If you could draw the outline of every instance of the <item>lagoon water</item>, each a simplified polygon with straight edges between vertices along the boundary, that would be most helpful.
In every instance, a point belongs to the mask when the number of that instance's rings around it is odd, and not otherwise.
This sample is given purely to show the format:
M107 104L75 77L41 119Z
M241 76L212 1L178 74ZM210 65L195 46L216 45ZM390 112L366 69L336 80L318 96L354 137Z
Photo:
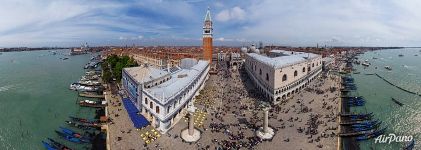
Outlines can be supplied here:
M72 148L82 149L85 147L91 147L91 145L77 145L66 142L59 138L54 131L60 126L67 127L64 123L70 115L82 117L93 118L95 111L94 109L80 107L75 103L78 97L77 92L68 90L70 83L77 81L84 73L83 66L89 61L90 55L68 56L63 56L69 53L69 50L57 50L57 56L46 50L41 51L19 52L5 52L0 55L0 150L11 150L15 149L20 150L44 149L42 146L41 141L49 137L55 139L64 143ZM58 58L70 57L65 61Z
M403 49L393 49L368 52L358 57L361 62L368 60L368 62L372 64L366 68L360 65L353 65L357 72L362 72L359 74L352 74L359 90L351 94L364 96L366 100L366 106L350 109L355 112L374 112L374 118L383 121L382 126L387 126L386 135L393 133L397 135L413 136L416 141L415 149L421 149L421 96L419 96L405 92L389 84L375 75L364 75L367 73L376 73L383 77L392 83L409 91L421 93L421 55L420 48L407 48ZM363 150L375 148L373 149L391 150L402 149L406 143L377 144L372 140L367 140L369 141L360 142L360 148ZM404 104L403 106L399 106L390 99L394 97ZM393 69L390 71L384 68L385 66L389 66ZM398 54L403 54L403 57L399 57ZM374 57L378 59L373 59Z

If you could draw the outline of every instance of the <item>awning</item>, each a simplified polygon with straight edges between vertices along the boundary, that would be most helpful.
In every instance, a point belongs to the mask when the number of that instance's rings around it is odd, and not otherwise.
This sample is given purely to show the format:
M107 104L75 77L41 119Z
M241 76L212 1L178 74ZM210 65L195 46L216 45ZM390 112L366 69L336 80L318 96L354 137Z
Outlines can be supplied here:
M142 115L141 114L137 114L139 111L136 107L132 102L132 101L127 98L123 98L123 102L124 106L125 107L130 118L133 123L135 128L142 128L148 125L149 125L149 123L147 119Z

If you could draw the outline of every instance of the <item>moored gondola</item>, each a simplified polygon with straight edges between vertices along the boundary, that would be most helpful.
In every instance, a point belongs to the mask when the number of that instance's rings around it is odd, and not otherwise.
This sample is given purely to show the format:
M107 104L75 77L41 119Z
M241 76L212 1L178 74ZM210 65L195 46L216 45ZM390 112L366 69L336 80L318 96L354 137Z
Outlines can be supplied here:
M350 126L353 128L358 128L367 127L380 126L382 122L383 121L375 121L374 123L368 124L363 124L365 123L361 124L354 124Z
M361 136L356 137L356 140L359 141L367 140L373 138L374 138L382 134L384 134L385 131L387 127L385 127L379 130L377 130L371 133L367 134L365 134Z
M415 144L415 140L413 138L409 143L409 144L404 147L403 150L412 150L414 148Z
M377 123L372 125L362 126L353 126L351 127L353 131L366 131L374 129L377 129L379 126L380 128L381 122L379 122Z
M97 123L80 123L69 121L65 121L68 125L76 127L81 129L85 129L94 128L101 127L101 125Z
M59 150L56 148L52 145L44 141L42 141L42 143L45 149L46 148L48 150Z
M372 120L370 121L350 121L348 122L344 121L339 124L343 125L372 125L377 123L378 122L380 121L378 120Z
M72 149L66 146L65 145L58 142L50 138L47 139L50 141L51 145L53 145L57 148L59 149L57 150L72 150Z
M341 117L359 117L362 116L360 117L368 116L372 116L373 115L372 111L371 113L365 114L358 114L344 113L340 114Z
M78 143L79 144L83 142L78 138L76 138L60 131L55 130L55 131L58 135L66 140L74 143Z
M81 140L83 142L88 143L92 140L90 138L86 136L82 136L81 134L74 131L70 129L62 127L60 127L61 131L66 134L70 136L72 136Z
M81 118L70 116L68 117L73 121L84 123L96 123L99 121L84 119L86 118Z

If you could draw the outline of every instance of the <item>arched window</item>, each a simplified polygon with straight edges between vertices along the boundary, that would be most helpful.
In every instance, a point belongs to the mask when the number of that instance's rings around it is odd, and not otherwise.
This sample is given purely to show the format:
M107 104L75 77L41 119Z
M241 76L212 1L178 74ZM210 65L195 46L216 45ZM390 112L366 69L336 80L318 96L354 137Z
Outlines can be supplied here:
M159 114L160 112L159 106L156 106L156 113Z
M294 75L295 78L298 74L297 70L295 70Z
M153 103L152 102L148 103L150 104L150 108L153 109Z
M305 70L305 67L303 67L302 71L304 74Z
M171 106L172 105L168 106L167 111L168 114L170 111Z
M286 81L287 79L287 75L285 73L282 78L282 81Z
M307 71L308 69L308 73L311 69L311 67L308 67Z
M259 74L262 75L262 71L263 70L259 69Z
M312 67L314 67L314 63L312 63Z
M267 72L266 75L266 80L269 81L269 76Z
M148 102L148 99L146 97L145 99L145 104L149 103Z

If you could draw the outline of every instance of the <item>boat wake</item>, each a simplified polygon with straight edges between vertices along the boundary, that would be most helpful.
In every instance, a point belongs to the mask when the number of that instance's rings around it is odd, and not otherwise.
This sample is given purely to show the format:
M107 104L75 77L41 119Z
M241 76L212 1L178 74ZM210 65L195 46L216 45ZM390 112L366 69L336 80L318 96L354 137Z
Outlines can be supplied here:
M404 68L411 69L415 67L416 66L413 66L403 65Z
M0 92L6 91L14 87L13 85L5 85L7 86L0 87Z

